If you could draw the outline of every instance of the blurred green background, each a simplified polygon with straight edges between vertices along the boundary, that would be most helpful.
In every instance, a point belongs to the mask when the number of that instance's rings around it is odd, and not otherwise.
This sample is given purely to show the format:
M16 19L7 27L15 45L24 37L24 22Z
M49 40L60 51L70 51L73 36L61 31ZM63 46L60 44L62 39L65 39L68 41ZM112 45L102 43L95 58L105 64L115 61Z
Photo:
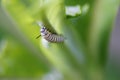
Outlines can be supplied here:
M114 54L119 56L120 51L118 47L120 46L114 47L114 44L119 45L120 36L116 41L115 37L117 33L113 32L115 24L116 24L117 31L114 32L120 32L119 27L120 18L119 14L116 20L116 16L118 12L120 0L0 0L0 80L6 79L7 80L30 80L28 79L35 80L118 80L120 79L119 75L120 71L119 57L114 57ZM47 28L51 29L51 30L63 35L67 39L62 43L46 43L42 41L42 37L35 39L40 33L40 26L36 23L39 21L45 24ZM75 6L79 4L81 13L79 15L67 17L65 7L68 6ZM115 35L111 37L112 31Z

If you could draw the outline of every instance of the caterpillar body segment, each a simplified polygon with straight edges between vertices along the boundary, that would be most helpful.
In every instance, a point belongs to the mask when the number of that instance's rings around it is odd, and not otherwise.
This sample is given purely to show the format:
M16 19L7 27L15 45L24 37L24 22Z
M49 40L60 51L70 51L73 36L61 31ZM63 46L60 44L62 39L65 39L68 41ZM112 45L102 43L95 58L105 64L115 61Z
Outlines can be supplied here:
M64 38L65 39L62 35L60 35L53 33L49 32L45 27L42 27L40 31L41 32L41 36L46 40L49 42L56 43L64 42Z
M40 31L42 33L40 35L36 37L36 39L40 37L41 36L46 40L49 42L53 43L57 43L64 42L65 38L61 35L59 35L55 33L50 32L49 30L44 27L42 27Z

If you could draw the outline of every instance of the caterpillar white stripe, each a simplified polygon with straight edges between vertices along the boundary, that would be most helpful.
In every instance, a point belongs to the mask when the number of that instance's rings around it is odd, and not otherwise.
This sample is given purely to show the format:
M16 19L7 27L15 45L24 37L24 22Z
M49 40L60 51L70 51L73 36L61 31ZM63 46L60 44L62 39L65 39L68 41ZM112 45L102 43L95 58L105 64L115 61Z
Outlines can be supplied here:
M41 33L41 35L43 38L49 42L56 43L64 42L65 38L61 35L59 35L52 33L49 31L44 27L42 27L40 31ZM39 35L39 36L37 38L41 36Z

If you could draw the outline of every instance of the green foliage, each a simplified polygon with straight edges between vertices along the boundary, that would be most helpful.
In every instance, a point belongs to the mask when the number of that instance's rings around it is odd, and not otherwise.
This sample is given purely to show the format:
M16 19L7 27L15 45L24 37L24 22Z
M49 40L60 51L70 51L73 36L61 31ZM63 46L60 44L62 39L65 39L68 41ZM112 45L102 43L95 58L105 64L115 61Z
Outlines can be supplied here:
M39 77L43 75L54 68L64 75L65 80L103 80L105 74L104 73L105 64L106 64L108 44L109 42L109 38L112 27L113 22L118 8L119 2L119 0L110 0L112 1L106 0L107 1L101 0L88 0L90 1L82 0L47 0L10 0L12 1L5 0L1 0L0 3L0 76L25 77L31 76L35 77ZM41 41L41 36L40 39L34 39L40 34L39 29L40 27L36 24L38 23L35 22L40 21L43 23L49 28L52 30L55 30L58 34L62 34L67 39L62 43L49 43L49 47L47 49L45 46ZM82 14L79 16L68 18L66 17L65 10L65 6L71 6L73 5L80 5L81 7ZM108 6L111 5L113 6Z

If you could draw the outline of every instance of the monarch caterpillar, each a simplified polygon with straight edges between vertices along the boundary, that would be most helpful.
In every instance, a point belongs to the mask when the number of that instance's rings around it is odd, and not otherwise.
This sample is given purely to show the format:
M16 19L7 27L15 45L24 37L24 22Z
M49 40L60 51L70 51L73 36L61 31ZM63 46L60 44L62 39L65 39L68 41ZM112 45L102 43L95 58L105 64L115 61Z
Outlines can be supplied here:
M64 38L65 39L62 35L58 35L54 33L52 33L49 31L44 27L42 27L40 31L41 33L42 34L35 38L39 38L41 36L46 40L49 42L55 43L64 42Z

